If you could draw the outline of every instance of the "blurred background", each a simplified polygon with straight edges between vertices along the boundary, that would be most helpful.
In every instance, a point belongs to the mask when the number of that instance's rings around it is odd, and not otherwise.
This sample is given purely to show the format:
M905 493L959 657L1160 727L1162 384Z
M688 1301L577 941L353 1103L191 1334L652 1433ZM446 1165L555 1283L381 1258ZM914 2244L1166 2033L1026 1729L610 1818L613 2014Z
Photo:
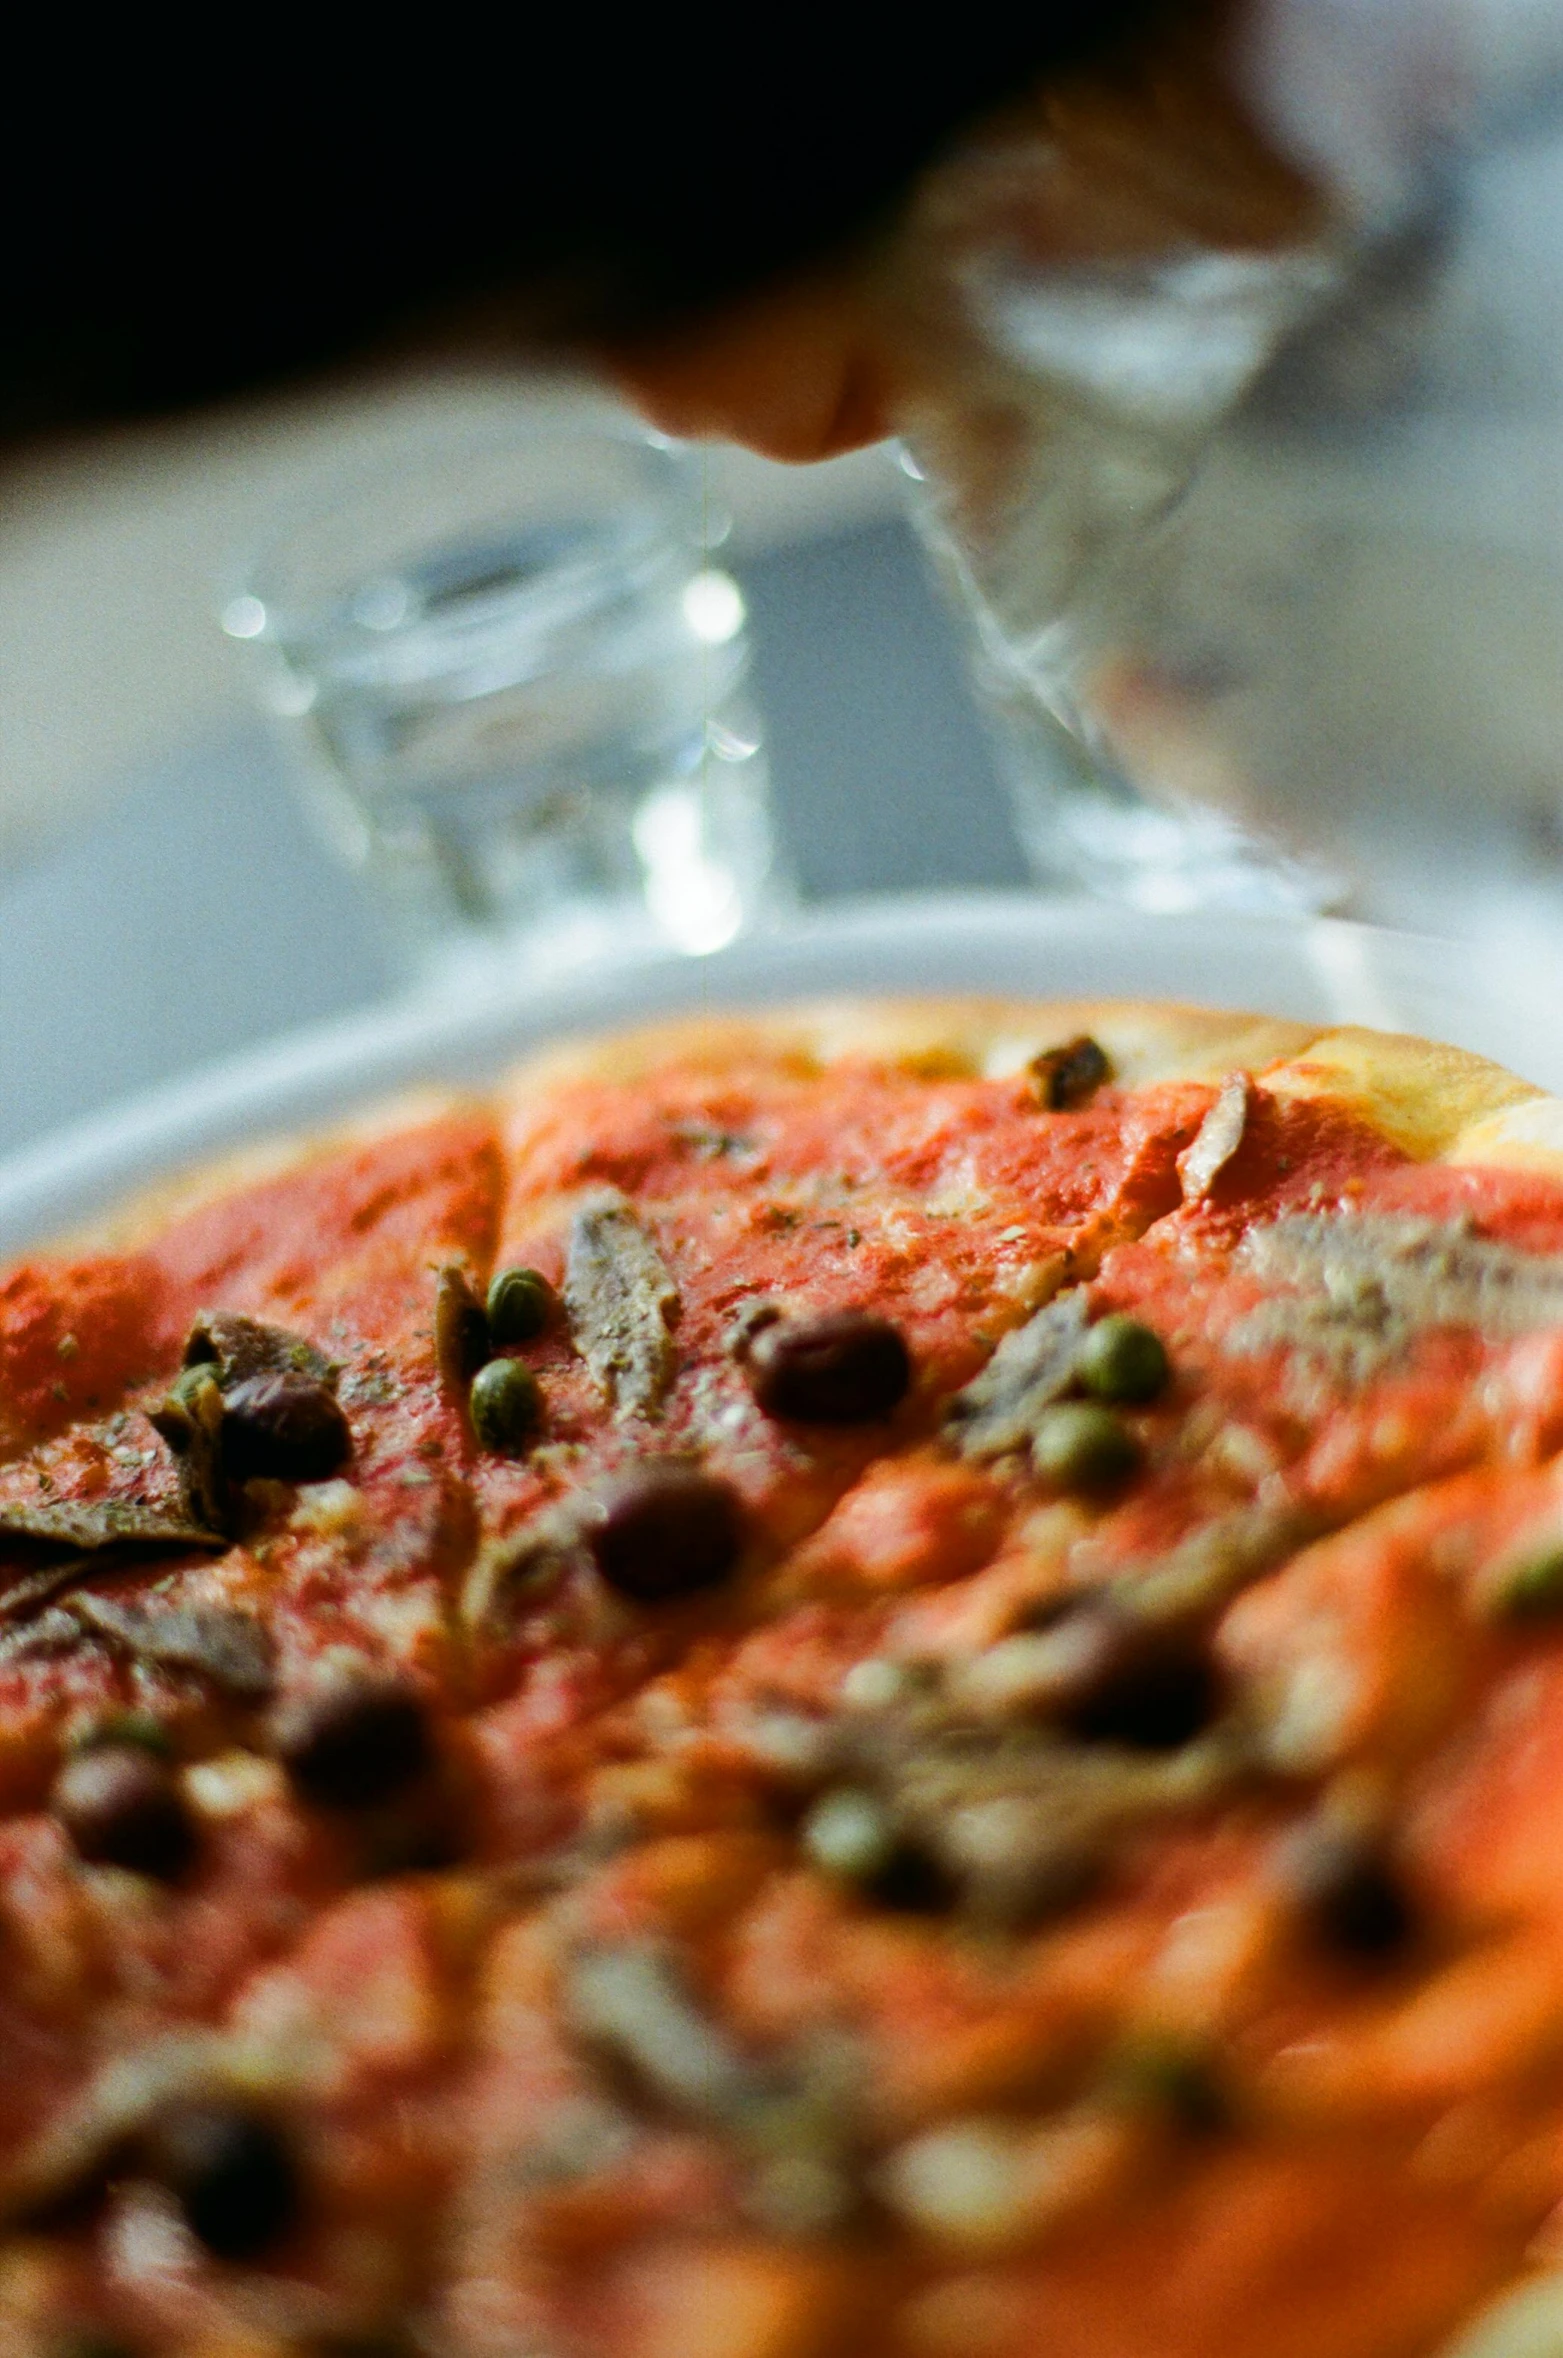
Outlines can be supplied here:
M85 441L12 467L0 507L0 1154L139 1087L290 1027L368 1002L393 979L361 885L319 844L299 806L271 725L257 710L245 653L218 630L222 584L311 482L415 452L446 428L522 429L565 412L608 423L620 412L590 385L408 370ZM799 470L723 448L711 454L711 489L733 520L720 559L742 585L753 643L753 691L766 725L777 826L800 889L811 901L876 890L1018 884L1025 872L951 629L902 514L900 476L887 448Z
M1209 444L1127 407L1115 376L1127 351L1167 408L1170 353L1188 349L1198 390L1216 333L1205 290L1112 281L1084 336L1076 282L1035 273L1010 289L951 384L956 489L971 386L1002 359L1017 448L1037 462L1015 514L1030 540L963 541L890 444L798 469L713 445L704 479L731 527L711 554L742 592L781 859L806 902L870 893L1066 884L1164 910L1234 905L1218 860L1168 897L1176 864L1157 841L1099 880L1090 866L1112 824L1213 814L1299 855L1297 903L1451 937L1454 963L1549 1006L1563 984L1563 138L1556 106L1449 185L1255 382ZM365 886L310 828L274 724L259 712L254 655L218 627L245 564L311 490L376 468L413 475L433 436L525 435L561 418L622 429L628 416L588 383L457 365L435 352L175 420L41 446L6 463L0 495L0 1156L158 1080L382 996L400 980ZM1135 473L1150 487L1084 596L1053 583L1057 498ZM1067 842L1056 823L1078 785L1084 836ZM958 577L953 601L936 591L928 550ZM1011 614L993 584L1017 579L1027 594ZM1006 739L1006 700L1026 706Z

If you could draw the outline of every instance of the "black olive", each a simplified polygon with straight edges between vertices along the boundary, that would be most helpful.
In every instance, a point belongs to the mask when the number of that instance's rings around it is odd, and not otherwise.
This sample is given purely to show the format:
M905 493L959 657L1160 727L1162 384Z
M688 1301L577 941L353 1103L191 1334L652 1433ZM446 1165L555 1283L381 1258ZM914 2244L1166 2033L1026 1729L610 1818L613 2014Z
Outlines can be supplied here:
M895 1912L915 1914L944 1914L956 1907L960 1894L956 1880L929 1848L911 1836L903 1836L877 1871L862 1879L862 1890L875 1904Z
M418 1696L397 1679L367 1675L326 1686L282 1708L273 1729L274 1747L300 1797L317 1806L350 1809L368 1807L388 1799L413 1782L430 1766L431 1746L426 1715Z
M218 2259L241 2262L258 2256L285 2234L298 2215L301 2191L298 2169L288 2143L272 2121L237 2104L215 2101L173 2106L150 2128L142 2155L148 2172L171 2190L193 2235Z
M780 1418L836 1424L866 1423L889 1415L905 1396L911 1381L911 1362L903 1336L889 1321L866 1312L847 1310L808 1318L782 1319L760 1328L747 1348L746 1363L751 1390L767 1414Z
M733 1570L744 1542L741 1503L731 1484L695 1468L672 1463L642 1466L607 1487L599 1496L600 1519L589 1536L592 1553L604 1581L621 1593L646 1604L669 1600L717 1583Z
M126 1868L167 1882L177 1879L192 1862L196 1845L194 1824L168 1763L140 1742L111 1741L80 1751L60 1769L49 1803L83 1861Z
M1111 1063L1102 1047L1085 1034L1038 1054L1027 1067L1038 1103L1049 1110L1073 1110L1086 1103L1111 1075Z
M1176 1749L1202 1732L1216 1715L1222 1698L1217 1668L1201 1636L1181 1626L1137 1622L1105 1602L1084 1601L1066 1617L1071 1632L1081 1638L1077 1661L1051 1707L1063 1728L1078 1740L1116 1743L1151 1751Z
M280 1371L250 1377L225 1394L221 1434L224 1469L235 1481L258 1476L299 1481L319 1480L333 1473L349 1454L351 1443L346 1419L329 1385L305 1375Z
M1349 1958L1369 1961L1387 1958L1406 1948L1415 1930L1415 1913L1402 1881L1379 1841L1355 1829L1314 1827L1307 1830L1291 1844L1286 1860L1287 1882L1304 1921L1315 1939L1326 1949Z

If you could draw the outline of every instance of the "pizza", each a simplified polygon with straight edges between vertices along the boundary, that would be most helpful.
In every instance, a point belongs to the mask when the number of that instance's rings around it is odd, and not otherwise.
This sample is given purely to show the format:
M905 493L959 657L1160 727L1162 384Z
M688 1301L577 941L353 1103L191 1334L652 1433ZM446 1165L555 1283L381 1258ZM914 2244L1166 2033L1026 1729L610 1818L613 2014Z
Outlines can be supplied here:
M564 1045L477 1097L429 1096L181 1180L0 1277L0 2346L22 2358L1166 2358L1500 2358L1563 2341L1563 1107L1487 1063L1416 1040L1169 1007L971 1002L828 1005Z

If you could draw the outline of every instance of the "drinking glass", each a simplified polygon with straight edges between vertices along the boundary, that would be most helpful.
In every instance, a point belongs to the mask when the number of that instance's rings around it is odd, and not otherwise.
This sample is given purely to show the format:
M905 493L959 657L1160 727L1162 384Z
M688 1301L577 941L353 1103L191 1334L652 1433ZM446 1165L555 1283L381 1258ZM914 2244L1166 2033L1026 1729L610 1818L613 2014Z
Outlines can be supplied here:
M429 979L495 956L542 970L662 948L701 954L724 946L787 901L772 829L761 731L748 696L744 603L736 582L711 562L713 526L696 455L662 437L631 430L544 423L532 431L452 433L361 479L327 483L257 557L221 608L223 629L255 651L262 699L280 721L307 801L332 846L371 886L405 975Z
M1101 261L1052 257L1047 126L953 157L913 223L904 261L922 371L902 415L915 516L969 637L977 688L1035 874L1150 909L1317 910L1480 937L1495 953L1563 937L1563 79L1563 12L1554 1L1379 7L1351 4L1363 44L1383 37L1407 110L1433 110L1427 133L1301 92L1318 138L1360 134L1374 168L1404 167L1372 215L1341 209L1291 244L1246 247L1171 236Z

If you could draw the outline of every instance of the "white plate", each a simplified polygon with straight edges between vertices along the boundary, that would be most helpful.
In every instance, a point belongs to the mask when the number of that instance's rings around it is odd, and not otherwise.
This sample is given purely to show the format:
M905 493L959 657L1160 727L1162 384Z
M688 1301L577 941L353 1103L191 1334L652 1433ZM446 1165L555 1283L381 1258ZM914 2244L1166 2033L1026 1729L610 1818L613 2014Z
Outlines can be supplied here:
M1470 948L1328 920L1292 923L1235 916L1158 918L1105 905L1024 895L953 895L846 902L703 960L669 958L576 977L544 989L492 974L456 993L396 1002L299 1033L121 1104L0 1164L0 1253L12 1253L88 1218L130 1190L193 1161L278 1130L329 1124L370 1098L419 1081L480 1082L539 1041L675 1012L771 1003L817 993L907 991L1158 997L1419 1032L1485 1053L1544 1085L1563 1090L1563 1029L1545 1006L1483 988L1470 978Z

